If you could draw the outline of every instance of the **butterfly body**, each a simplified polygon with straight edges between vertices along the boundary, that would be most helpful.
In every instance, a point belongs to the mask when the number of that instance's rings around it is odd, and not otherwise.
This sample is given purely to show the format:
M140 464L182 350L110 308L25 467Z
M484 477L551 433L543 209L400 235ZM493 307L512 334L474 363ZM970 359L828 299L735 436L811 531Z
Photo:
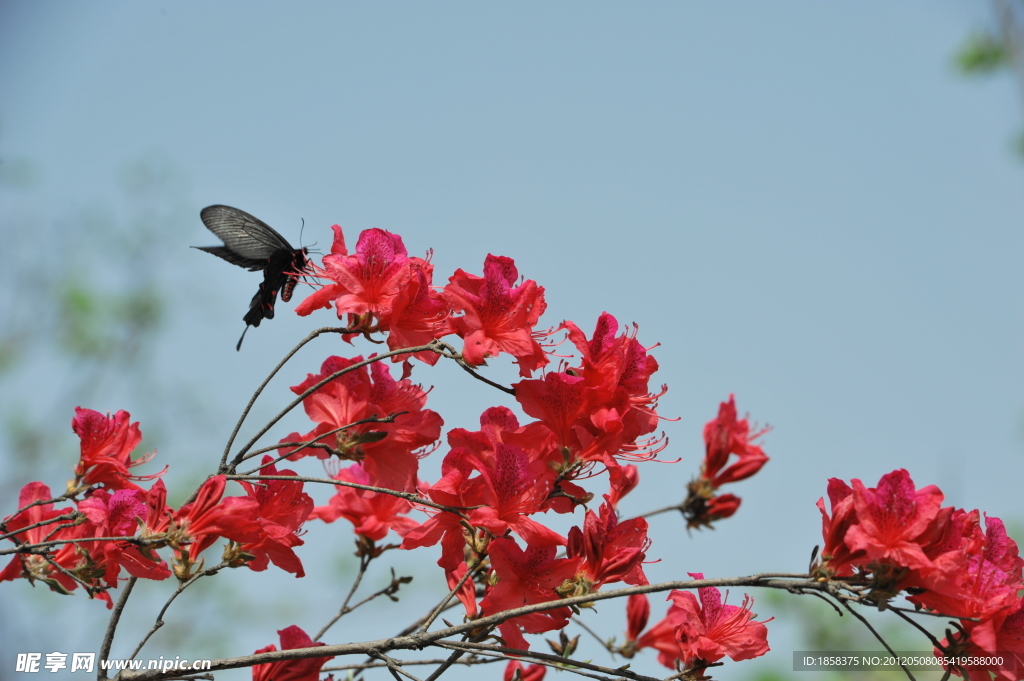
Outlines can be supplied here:
M295 249L275 230L257 218L239 209L222 205L212 205L201 210L201 218L206 227L224 242L223 246L193 247L212 254L249 271L264 271L264 278L250 303L249 309L243 318L247 326L235 349L239 349L249 326L259 326L263 319L272 319L278 291L282 292L282 300L289 301L301 275L308 263L306 248Z

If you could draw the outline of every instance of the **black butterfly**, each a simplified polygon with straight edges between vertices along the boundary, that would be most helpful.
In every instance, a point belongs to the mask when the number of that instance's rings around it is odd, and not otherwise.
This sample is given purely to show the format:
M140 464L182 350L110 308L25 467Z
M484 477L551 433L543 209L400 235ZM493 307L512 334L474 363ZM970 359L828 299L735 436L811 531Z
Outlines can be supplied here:
M294 249L278 232L262 221L239 209L223 205L211 205L201 211L201 218L206 227L224 242L224 246L194 247L217 256L233 264L251 271L264 270L264 279L250 303L249 311L242 317L247 326L235 349L239 350L249 326L259 326L263 318L272 319L274 315L274 307L279 288L283 302L288 302L299 279L308 264L307 248Z

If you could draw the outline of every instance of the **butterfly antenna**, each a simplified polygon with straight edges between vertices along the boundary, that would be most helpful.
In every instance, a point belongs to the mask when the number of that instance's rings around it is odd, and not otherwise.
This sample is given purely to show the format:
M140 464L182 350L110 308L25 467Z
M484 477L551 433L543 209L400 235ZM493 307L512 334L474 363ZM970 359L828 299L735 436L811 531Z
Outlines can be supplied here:
M251 326L247 324L247 325L236 346L236 351L240 351L240 348L244 339L244 337L246 333L250 327Z

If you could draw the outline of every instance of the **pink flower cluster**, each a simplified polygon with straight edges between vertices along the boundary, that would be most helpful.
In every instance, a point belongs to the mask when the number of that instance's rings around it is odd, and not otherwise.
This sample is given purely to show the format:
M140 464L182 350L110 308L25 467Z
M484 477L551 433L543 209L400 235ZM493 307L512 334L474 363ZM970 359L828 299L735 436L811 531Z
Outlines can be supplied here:
M71 506L57 509L50 488L41 482L30 483L21 489L18 513L4 519L1 530L16 544L59 543L49 559L37 553L17 554L0 573L0 582L22 578L43 583L59 593L70 593L80 585L112 607L108 589L116 587L122 569L134 577L161 580L173 575L185 581L204 566L198 556L220 538L229 540L224 559L260 572L271 563L299 577L304 575L301 563L293 548L304 543L296 534L313 509L312 499L302 491L303 482L271 481L265 486L244 485L247 495L224 497L226 482L224 475L212 477L203 484L192 501L176 510L166 505L167 489L159 479L146 490L135 484L163 474L135 477L128 470L151 459L152 454L131 460L131 453L142 439L138 423L130 423L130 415L122 410L112 416L78 407L72 426L81 439L81 455L74 480L68 482L69 496L84 495ZM156 551L170 546L174 555L170 568ZM266 474L293 476L292 470L277 471L270 465Z
M835 478L828 481L829 514L824 498L817 502L822 515L824 545L816 572L823 578L861 576L869 579L873 598L882 603L903 592L914 605L947 617L960 618L960 631L943 642L946 656L963 655L986 658L997 652L1009 655L1000 666L966 668L971 677L987 679L990 674L1008 681L1021 678L1024 667L1024 579L1018 547L997 517L982 518L979 512L942 506L943 494L934 484L917 490L908 472L901 469L882 476L876 487L869 488L854 478L852 486Z

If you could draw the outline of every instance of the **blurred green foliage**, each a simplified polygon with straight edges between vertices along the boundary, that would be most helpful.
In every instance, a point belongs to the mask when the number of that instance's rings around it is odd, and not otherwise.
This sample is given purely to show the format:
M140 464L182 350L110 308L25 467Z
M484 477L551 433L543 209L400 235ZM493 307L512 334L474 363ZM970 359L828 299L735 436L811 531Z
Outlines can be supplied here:
M1021 90L1020 94L1024 97L1024 1L1001 0L993 3L995 20L993 28L974 32L966 38L954 57L954 62L959 71L965 75L972 77L986 75L1005 70L1015 75ZM1012 149L1020 158L1024 159L1024 129L1014 137L1011 145Z
M990 73L1010 66L1011 53L1004 41L999 37L987 32L980 32L970 35L956 55L955 60L956 64L963 73L972 75Z
M64 351L75 357L111 360L137 345L147 336L158 331L163 317L165 303L160 293L152 283L137 290L108 292L98 291L86 281L73 277L68 277L57 292L60 344Z

